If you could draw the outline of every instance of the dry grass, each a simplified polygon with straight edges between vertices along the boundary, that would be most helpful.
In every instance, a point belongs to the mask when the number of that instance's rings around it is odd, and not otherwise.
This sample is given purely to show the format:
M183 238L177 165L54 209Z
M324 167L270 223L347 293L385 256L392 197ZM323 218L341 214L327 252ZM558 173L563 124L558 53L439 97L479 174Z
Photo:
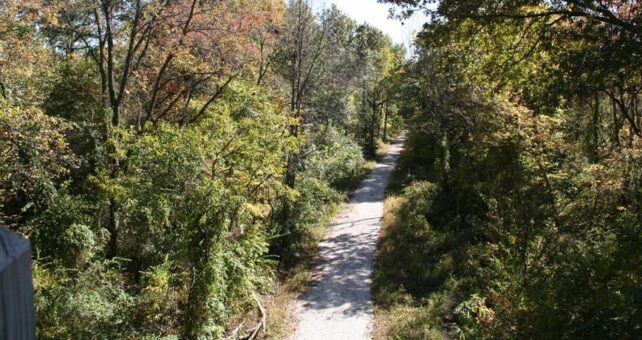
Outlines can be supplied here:
M294 302L299 294L300 294L306 289L309 276L309 272L303 264L293 269L288 273L288 277L278 281L275 288L275 294L267 299L266 304L266 308L268 312L267 325L266 331L261 338L266 339L284 339L294 332L296 325L295 305Z
M296 326L297 318L295 314L295 302L298 296L307 290L309 286L310 271L317 252L318 243L322 240L325 235L327 226L340 210L341 204L335 204L324 219L310 228L310 232L312 237L312 242L305 248L305 255L297 265L284 272L278 273L278 278L275 284L274 295L266 298L267 320L267 330L261 335L260 339L284 339L293 334Z
M407 199L403 197L397 196L389 196L386 200L384 204L384 213L382 221L382 236L390 230L390 228L393 228L401 222L398 215L394 213L396 211L403 205L406 203Z
M391 145L382 141L379 141L378 144L376 154L376 158L377 160L381 160L388 152L390 148Z
M414 339L437 340L448 339L439 329L432 327L432 320L434 318L429 308L421 307L417 307L399 304L386 309L378 307L375 308L375 315L373 331L372 335L375 340L394 339Z
M435 323L436 311L433 304L420 305L406 292L402 289L391 291L384 287L389 287L388 282L381 282L392 278L382 273L375 273L375 280L373 290L373 298L375 306L374 312L373 339L447 339ZM400 207L407 203L407 199L399 196L389 196L385 202L380 239L383 239L403 223L400 216L396 214ZM377 259L381 253L389 252L393 249L384 249L393 245L380 242L376 257ZM386 270L375 265L375 272Z

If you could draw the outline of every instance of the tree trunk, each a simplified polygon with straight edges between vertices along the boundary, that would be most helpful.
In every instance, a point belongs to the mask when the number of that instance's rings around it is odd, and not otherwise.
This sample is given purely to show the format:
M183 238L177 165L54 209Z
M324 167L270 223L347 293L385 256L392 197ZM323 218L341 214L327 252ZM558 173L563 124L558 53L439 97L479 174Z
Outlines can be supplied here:
M618 117L616 105L615 100L611 99L612 108L613 128L613 143L618 147L622 146L621 145L620 136L620 130L621 128Z
M203 232L192 241L191 258L192 266L190 274L193 280L189 290L185 316L183 322L183 339L198 339L202 334L206 319L209 315L207 308L210 291L209 285L213 275L210 264L212 242L212 238L207 235Z
M599 159L599 122L600 106L600 102L599 93L595 93L594 98L593 117L592 115L591 130L592 135L591 137L590 154L591 162L596 163Z
M383 135L383 141L386 142L387 142L387 127L388 123L389 105L389 97L386 101L384 115Z

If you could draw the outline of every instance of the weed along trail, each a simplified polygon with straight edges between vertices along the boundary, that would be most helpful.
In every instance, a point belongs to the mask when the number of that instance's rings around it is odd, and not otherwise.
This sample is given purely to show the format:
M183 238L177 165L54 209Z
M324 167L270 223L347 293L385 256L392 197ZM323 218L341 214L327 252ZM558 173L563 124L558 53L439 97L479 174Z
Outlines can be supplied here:
M319 246L318 264L312 271L311 288L297 300L296 310L299 322L296 332L291 338L296 340L319 339L369 339L373 312L370 298L371 278L373 267L373 255L376 247L385 198L385 189L403 146L405 138L401 135L391 145L386 155L377 165L368 178L364 180L340 215L329 228L326 236Z

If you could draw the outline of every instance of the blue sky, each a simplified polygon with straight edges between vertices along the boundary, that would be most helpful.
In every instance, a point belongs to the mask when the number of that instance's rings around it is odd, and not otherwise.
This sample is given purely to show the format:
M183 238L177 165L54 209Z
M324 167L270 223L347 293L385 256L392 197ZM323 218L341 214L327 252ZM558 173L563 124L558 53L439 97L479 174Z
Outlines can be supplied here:
M334 4L342 11L360 23L366 22L378 28L391 37L395 43L403 44L409 49L414 39L414 35L420 30L423 24L428 20L426 16L422 14L416 14L402 24L400 21L388 18L390 5L377 3L377 0L314 0L315 5L322 8L330 6L330 4Z

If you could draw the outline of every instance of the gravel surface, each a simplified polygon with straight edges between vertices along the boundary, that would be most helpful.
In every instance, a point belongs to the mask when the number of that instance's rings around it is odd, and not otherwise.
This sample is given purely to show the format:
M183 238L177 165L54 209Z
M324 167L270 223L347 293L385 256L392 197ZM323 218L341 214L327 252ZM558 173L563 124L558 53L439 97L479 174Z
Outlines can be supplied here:
M321 339L325 340L348 339L369 339L373 313L370 297L371 276L373 269L373 254L376 248L387 184L403 146L404 136L396 138L386 155L369 176L354 193L352 199L346 206L341 214L329 228L326 236L319 246L319 264L312 270L311 289L297 300L296 310L299 320L297 331L290 339Z

